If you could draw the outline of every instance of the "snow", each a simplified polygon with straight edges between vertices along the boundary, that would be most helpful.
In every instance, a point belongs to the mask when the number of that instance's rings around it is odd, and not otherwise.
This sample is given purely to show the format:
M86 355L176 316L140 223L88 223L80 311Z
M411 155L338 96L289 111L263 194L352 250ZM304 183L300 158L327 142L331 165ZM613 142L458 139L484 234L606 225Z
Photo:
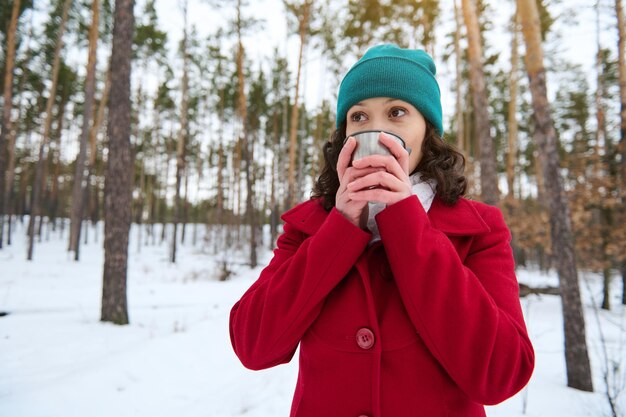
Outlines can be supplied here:
M220 254L215 255L203 239L193 246L189 226L186 244L180 245L176 266L168 263L168 243L137 247L137 226L132 230L129 253L128 296L130 325L120 326L99 322L103 257L101 228L96 236L90 227L88 244L81 247L81 261L75 262L66 251L67 230L47 231L42 242L36 242L33 262L26 261L25 225L17 223L13 244L0 250L0 310L10 314L0 318L0 417L145 416L223 417L249 415L259 417L288 416L297 373L297 354L290 364L263 371L249 371L241 365L232 351L228 330L229 309L254 281L271 257L266 236L258 267L252 270L242 264L246 253L229 252L230 259L240 259L231 265L235 273L229 281L221 282L217 279ZM584 299L588 340L596 393L585 393L566 387L560 298L553 296L530 296L521 300L537 356L536 370L527 388L502 404L486 408L489 417L520 416L611 416L604 393L603 372L603 351L599 333L600 327L607 342L608 357L619 367L615 380L622 389L625 384L626 341L624 307L619 304L620 284L615 278L612 310L595 313L590 299L601 300L601 277L590 273L581 273L581 289ZM556 275L531 270L519 270L519 281L534 285L557 285ZM619 398L622 413L626 408L625 394Z

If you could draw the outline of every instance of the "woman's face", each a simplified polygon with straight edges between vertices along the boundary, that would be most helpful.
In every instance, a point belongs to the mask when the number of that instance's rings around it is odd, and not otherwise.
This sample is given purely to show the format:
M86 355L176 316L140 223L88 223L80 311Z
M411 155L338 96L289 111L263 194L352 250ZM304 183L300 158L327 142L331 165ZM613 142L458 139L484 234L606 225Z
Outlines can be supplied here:
M384 130L400 136L405 142L406 146L412 150L409 156L409 173L413 172L421 159L421 151L422 143L425 137L426 123L421 113L412 105L402 100L383 97L378 97L364 100L352 106L347 113L346 137L359 131L368 130Z

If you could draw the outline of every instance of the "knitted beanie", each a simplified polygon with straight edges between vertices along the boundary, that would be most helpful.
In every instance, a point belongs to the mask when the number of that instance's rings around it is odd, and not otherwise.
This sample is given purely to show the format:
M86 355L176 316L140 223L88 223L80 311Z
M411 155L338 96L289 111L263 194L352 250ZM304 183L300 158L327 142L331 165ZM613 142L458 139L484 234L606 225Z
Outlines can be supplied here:
M442 109L439 86L435 78L436 68L434 61L424 50L403 49L393 44L382 44L369 49L363 56L348 72L343 79L339 88L336 127L346 120L348 110L357 103L368 98L385 97L400 99L413 105L435 128L438 134L443 137Z

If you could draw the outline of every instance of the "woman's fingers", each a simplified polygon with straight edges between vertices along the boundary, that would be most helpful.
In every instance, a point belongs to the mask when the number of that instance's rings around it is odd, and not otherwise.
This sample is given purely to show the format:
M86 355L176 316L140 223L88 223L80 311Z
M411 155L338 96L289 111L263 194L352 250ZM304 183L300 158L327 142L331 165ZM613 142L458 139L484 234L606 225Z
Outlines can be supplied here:
M389 149L391 155L374 154L352 161L352 166L344 171L345 175L341 181L341 186L345 188L345 195L343 188L341 193L354 203L376 201L388 204L392 204L411 195L411 185L408 177L409 161L407 150L403 148L401 144L389 136L381 132L379 139L380 143ZM367 170L376 170L363 175Z
M409 171L409 153L398 141L394 139L389 135L383 132L379 133L379 140L383 145L387 147L398 162L403 171L408 175Z
M370 155L356 160L352 162L353 167L361 169L368 167L377 167L385 170L399 179L408 181L408 175L404 169L401 166L398 160L394 156L388 155Z
M351 201L356 202L378 202L388 204L392 203L394 199L394 193L391 192L382 188L373 188L375 189L364 190L356 192L349 192L348 197Z
M353 181L358 178L362 177L375 172L378 172L386 170L382 167L368 167L361 169L357 169L353 167L348 167L345 171L343 177L339 177L340 183L338 191L341 192L345 191L347 184Z
M337 171L339 179L342 179L348 166L349 166L352 154L356 146L356 141L353 137L349 137L343 146L339 154L337 162Z
M348 192L354 192L366 189L377 188L383 188L392 191L405 191L405 189L410 188L407 184L393 175L385 171L378 171L356 179L347 184L347 188Z

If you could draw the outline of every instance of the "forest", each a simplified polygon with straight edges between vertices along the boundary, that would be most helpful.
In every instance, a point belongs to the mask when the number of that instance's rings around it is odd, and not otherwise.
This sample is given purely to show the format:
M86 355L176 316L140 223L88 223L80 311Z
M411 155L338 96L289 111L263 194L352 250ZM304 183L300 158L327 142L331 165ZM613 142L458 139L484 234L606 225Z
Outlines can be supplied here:
M604 278L601 309L613 309L612 281L621 280L621 303L626 305L626 66L624 59L624 19L621 1L595 0L581 10L557 0L508 0L499 5L487 0L285 0L281 2L197 0L206 12L205 27L196 25L190 0L176 1L178 33L171 32L156 0L48 0L0 1L0 89L2 118L0 140L0 252L13 244L18 223L27 224L27 260L37 263L37 246L56 230L68 228L66 248L76 262L81 261L81 247L100 221L105 222L102 320L122 324L128 323L125 289L129 229L134 224L138 246L167 244L170 262L176 264L180 245L204 243L217 253L243 250L248 268L259 266L258 251L272 249L281 230L280 214L309 197L323 160L322 148L335 128L336 90L343 74L372 44L387 43L426 50L435 58L450 101L444 110L445 138L465 155L470 198L500 207L511 230L516 267L558 272L559 288L521 288L528 292L555 291L562 296L569 387L592 391L578 283L579 271L598 273ZM581 59L591 65L583 67L560 49L568 23L583 26L596 47ZM258 10L278 6L286 37L262 48L252 40L270 30ZM220 279L228 281L234 264L222 256ZM506 21L506 39L495 33L494 20ZM265 228L270 230L269 246L261 248ZM314 80L319 84L314 95L306 85Z

